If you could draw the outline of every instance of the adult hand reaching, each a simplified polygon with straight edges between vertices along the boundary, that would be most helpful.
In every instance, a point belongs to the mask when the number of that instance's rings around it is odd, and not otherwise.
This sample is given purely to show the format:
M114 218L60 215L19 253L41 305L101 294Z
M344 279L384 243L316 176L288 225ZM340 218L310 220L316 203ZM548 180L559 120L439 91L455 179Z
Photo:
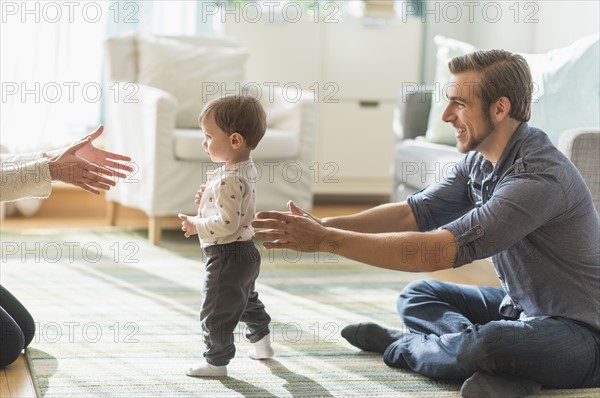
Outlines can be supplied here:
M98 148L91 143L102 134L104 129L103 125L100 125L96 130L73 145L85 142L75 153L76 156L102 167L110 168L114 173L114 175L120 178L125 178L127 175L119 171L120 170L131 172L133 168L125 164L117 162L114 160L125 161L131 161L130 157L106 151Z
M289 210L289 214L298 215L302 215L308 217L319 224L323 226L323 224L322 220L314 216L313 215L297 206L294 202L290 200L287 204Z
M265 229L254 234L257 239L268 240L263 244L267 249L282 248L287 248L301 252L334 251L335 245L330 237L328 229L322 225L321 220L313 216L309 213L299 208L291 201L288 202L289 212L281 212L275 211L259 212L252 224L255 228Z
M113 172L107 168L96 165L86 160L75 155L78 149L89 144L89 137L65 149L59 154L49 159L49 164L50 174L53 181L60 181L74 185L95 194L100 194L95 188L106 190L115 185L115 181L103 176L114 176Z
M116 176L122 178L128 176L121 171L129 172L134 169L130 166L116 161L131 161L130 157L106 151L93 146L92 142L102 134L104 126L100 125L95 131L65 149L53 151L48 153L50 173L52 180L72 184L95 194L100 194L95 188L107 190L116 185L114 179L109 179L104 176Z

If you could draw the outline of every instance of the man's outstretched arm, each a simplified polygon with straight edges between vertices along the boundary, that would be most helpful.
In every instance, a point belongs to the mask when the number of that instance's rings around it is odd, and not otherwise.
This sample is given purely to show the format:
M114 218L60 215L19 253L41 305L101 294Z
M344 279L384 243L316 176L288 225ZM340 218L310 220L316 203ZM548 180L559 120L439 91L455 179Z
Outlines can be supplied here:
M391 203L378 206L352 215L323 218L321 223L326 226L351 231L369 233L396 232L411 231L418 231L417 223L413 214L407 202Z
M377 267L401 271L418 272L429 272L453 267L457 249L454 235L446 230L438 230L430 232L392 232L372 233L341 229L342 224L338 224L339 227L330 227L308 215L304 215L275 212L259 212L253 224L254 228L264 229L255 233L256 238L266 240L264 244L265 248L285 248L305 252L330 252ZM370 214L367 219L374 215Z
M350 215L328 217L320 219L305 211L297 207L293 201L288 201L289 214L306 216L316 221L323 226L351 231L369 233L418 231L418 226L415 218L411 210L406 201L399 203L390 203L378 206Z

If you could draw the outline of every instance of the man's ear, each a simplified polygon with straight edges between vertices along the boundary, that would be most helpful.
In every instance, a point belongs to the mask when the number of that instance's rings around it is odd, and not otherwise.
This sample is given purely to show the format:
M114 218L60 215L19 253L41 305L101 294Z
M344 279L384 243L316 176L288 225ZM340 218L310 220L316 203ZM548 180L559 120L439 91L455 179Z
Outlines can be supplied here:
M507 97L503 96L495 102L492 106L492 117L496 122L500 122L509 116L510 108L511 110L511 105L510 101Z
M243 136L237 132L233 132L229 137L230 143L232 147L232 148L237 149L241 147L245 144L245 140Z

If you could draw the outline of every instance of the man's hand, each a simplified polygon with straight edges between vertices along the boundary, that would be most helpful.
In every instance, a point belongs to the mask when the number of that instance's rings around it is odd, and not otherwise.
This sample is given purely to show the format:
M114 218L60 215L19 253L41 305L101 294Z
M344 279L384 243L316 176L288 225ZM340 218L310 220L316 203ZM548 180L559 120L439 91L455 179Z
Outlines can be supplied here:
M114 174L110 169L91 163L86 160L76 156L77 151L87 145L91 145L89 142L89 137L72 145L57 155L49 159L49 164L50 174L53 181L60 181L74 185L95 194L100 194L95 188L107 190L116 184L113 180L103 176L113 176Z
M319 224L323 226L323 224L322 220L314 216L308 212L298 207L294 202L290 200L287 204L288 205L289 213L295 215L299 215L308 217Z
M131 161L130 157L106 151L93 146L93 141L99 137L103 132L104 127L101 124L96 130L73 145L76 145L83 142L86 143L77 149L75 155L83 159L102 167L107 168L113 171L114 175L120 178L125 178L127 175L119 171L122 170L130 173L134 168L118 161Z
M320 220L307 212L297 207L291 200L288 204L289 212L259 212L252 224L255 228L266 229L253 234L258 239L268 240L263 244L267 249L282 248L287 248L298 251L305 252L330 251L335 248L334 242L328 240L328 229L323 226Z
M182 228L181 228L184 233L184 236L187 238L198 233L197 230L195 221L197 217L190 216L182 214L178 214L178 218L182 221Z

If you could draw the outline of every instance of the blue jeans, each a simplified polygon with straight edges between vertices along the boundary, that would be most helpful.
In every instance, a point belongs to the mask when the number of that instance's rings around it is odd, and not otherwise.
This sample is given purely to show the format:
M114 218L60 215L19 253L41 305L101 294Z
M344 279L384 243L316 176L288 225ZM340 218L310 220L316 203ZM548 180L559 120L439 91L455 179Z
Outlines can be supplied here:
M499 306L505 294L504 289L461 285L430 280L412 282L401 293L398 300L398 311L405 325L411 332L389 346L384 354L384 361L388 366L405 367L407 363L411 369L424 376L441 379L466 379L478 371L533 380L548 388L600 387L600 332L588 326L566 318L554 317L522 321L503 319L499 312Z

